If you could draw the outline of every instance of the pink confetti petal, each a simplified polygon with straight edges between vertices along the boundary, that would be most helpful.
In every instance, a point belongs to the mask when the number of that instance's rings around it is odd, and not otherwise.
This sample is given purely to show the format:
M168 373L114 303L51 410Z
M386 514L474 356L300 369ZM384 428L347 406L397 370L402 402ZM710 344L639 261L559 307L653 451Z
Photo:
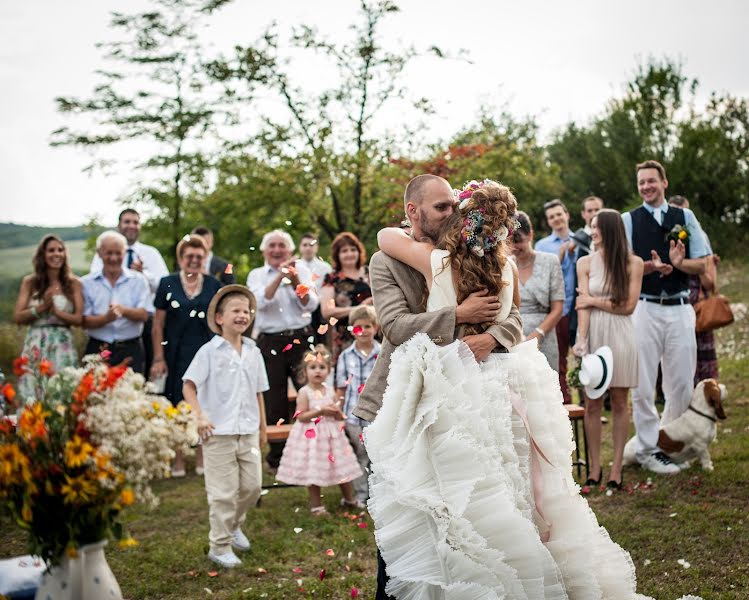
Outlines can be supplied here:
M318 417L317 417L313 419L313 423L316 425L320 422L321 418L319 415Z
M335 553L333 549L327 549L325 552L326 555L331 557L335 556Z
M363 433L359 433L359 439L362 444L364 443Z
M111 351L107 350L103 350L100 354L101 358L105 360L108 360L112 354Z
M316 433L314 429L307 429L305 432L305 437L309 439L313 439L316 437Z
M328 457L329 462L334 463L335 463L335 457L331 454L329 454Z
M345 385L348 386L351 382L353 378L353 372L352 375L351 373L345 382Z
M301 343L299 339L295 338L294 340L293 338L293 344L297 344L297 345Z
M319 572L319 577L320 581L324 580L326 575L326 571L327 570L323 569Z
M319 279L320 279L320 275L316 273L313 273L311 276L311 281L315 282L316 281Z
M294 571L292 572L299 574L303 572L303 570L301 568L297 567L291 570Z
M317 331L319 335L323 335L328 331L329 325L327 324L323 324L318 327Z
M359 595L359 589L355 587L352 587L351 590L350 594L352 599L357 598Z
M357 524L360 529L366 529L368 526L369 525L365 522L361 522Z
M365 384L363 383L359 385L358 389L358 393L361 394L365 386Z
M293 414L292 419L296 419L297 416L303 412L304 411L298 410Z
M360 326L355 326L352 328L352 332L354 336L361 336L363 332L363 328Z
M282 352L286 352L292 349L293 345L292 344L288 344L283 348Z
M230 262L225 269L225 274L232 274L233 272L233 266Z

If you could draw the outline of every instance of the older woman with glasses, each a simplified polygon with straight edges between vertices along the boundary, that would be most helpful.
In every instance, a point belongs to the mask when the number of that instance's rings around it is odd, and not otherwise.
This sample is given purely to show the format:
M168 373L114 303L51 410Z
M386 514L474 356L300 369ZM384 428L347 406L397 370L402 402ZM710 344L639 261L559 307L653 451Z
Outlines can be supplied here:
M152 339L154 358L150 372L151 380L167 375L164 394L175 406L182 400L182 377L199 348L214 336L206 323L206 315L210 301L221 286L220 282L212 277L203 275L204 265L208 252L206 244L202 237L197 235L187 235L177 244L177 257L180 270L161 279L154 300L155 315L153 320ZM171 476L183 476L185 472L183 457L177 454ZM196 472L202 472L201 456L197 458Z

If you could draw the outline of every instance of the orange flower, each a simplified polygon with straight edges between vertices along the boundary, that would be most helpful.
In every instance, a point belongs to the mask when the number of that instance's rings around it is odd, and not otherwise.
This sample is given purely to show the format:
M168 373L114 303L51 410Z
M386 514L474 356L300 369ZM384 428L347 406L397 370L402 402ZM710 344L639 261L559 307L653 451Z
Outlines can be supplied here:
M13 360L13 369L14 373L18 378L28 371L26 367L29 361L28 357L24 356L17 358Z
M309 293L310 287L304 284L298 284L295 290L296 294L299 298L303 300Z
M16 392L12 386L8 382L2 386L1 390L4 397L8 402L12 402L16 396Z
M76 389L73 394L74 401L78 403L83 403L88 397L93 390L94 386L94 376L92 372L87 372L81 379Z
M133 491L129 488L125 488L120 495L120 503L124 506L129 506L133 504L135 500L135 496Z
M54 369L53 364L50 360L42 359L39 364L39 372L43 375L49 377L54 374Z
M105 379L99 383L99 390L102 391L113 388L117 382L127 371L127 365L121 364L116 366L108 368Z
M18 432L24 439L31 440L34 438L41 438L46 437L47 432L45 418L51 414L49 411L44 411L40 403L35 403L24 408L18 422Z

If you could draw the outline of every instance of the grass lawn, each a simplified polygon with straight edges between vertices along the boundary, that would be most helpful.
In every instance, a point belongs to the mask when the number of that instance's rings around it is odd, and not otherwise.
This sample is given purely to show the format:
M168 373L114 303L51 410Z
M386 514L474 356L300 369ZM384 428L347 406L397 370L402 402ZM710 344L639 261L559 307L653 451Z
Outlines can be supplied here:
M297 488L272 489L263 497L261 507L250 514L245 530L254 545L244 557L244 565L232 571L217 570L207 559L207 509L202 479L192 475L185 479L158 482L154 487L161 498L161 506L152 512L136 506L129 514L128 528L141 545L126 551L112 546L106 555L127 599L133 599L258 598L278 599L297 598L347 599L357 587L360 599L374 597L376 565L372 523L365 515L348 517L338 508L339 490L328 489L324 500L332 516L312 519L307 509L306 490ZM626 491L610 496L596 490L588 497L592 508L613 539L630 551L638 573L638 591L665 600L693 592L708 600L732 600L749 598L749 382L748 319L745 315L740 321L718 333L722 382L728 386L727 421L720 423L718 439L711 448L716 471L706 474L698 466L675 476L651 476L635 467L624 469ZM736 303L749 303L748 267L722 266L722 291ZM3 516L0 520L0 558L24 553L25 541L22 532ZM604 463L611 457L609 425L604 427Z

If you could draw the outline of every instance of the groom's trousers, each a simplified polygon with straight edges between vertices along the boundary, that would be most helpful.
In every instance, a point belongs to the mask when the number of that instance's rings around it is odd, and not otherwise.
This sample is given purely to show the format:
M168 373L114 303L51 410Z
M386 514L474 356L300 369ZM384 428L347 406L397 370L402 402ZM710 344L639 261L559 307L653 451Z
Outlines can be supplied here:
M377 555L377 562L378 566L377 579L377 588L375 600L394 600L396 599L386 594L385 588L389 578L386 573L386 566L383 558L378 548Z

